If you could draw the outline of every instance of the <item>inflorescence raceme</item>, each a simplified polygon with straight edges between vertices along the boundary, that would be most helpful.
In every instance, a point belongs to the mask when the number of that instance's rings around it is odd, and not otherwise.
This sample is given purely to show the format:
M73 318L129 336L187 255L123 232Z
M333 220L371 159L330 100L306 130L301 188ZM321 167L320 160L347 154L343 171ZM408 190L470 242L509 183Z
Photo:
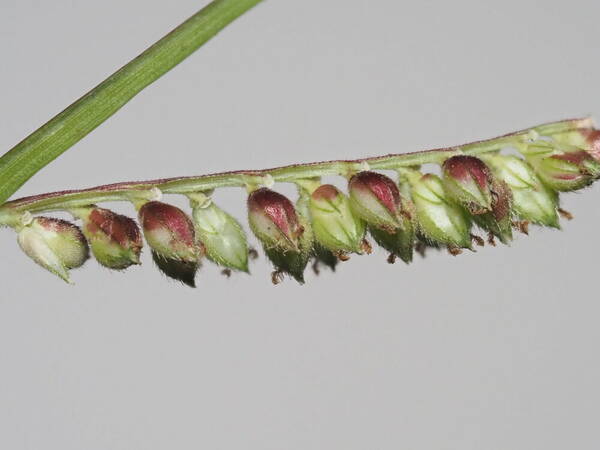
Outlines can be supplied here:
M399 258L406 263L412 262L414 252L422 253L428 248L446 248L453 256L486 242L474 229L484 231L490 244L511 242L514 230L528 234L529 224L559 228L559 216L570 216L559 207L559 192L580 190L600 178L600 131L595 129L590 119L576 119L551 123L488 140L443 149L354 160L295 165L281 168L108 185L90 189L44 194L12 201L0 206L0 224L13 227L22 250L38 264L66 281L70 280L68 271L83 265L91 253L101 265L114 270L122 270L139 263L144 237L158 268L167 276L193 287L201 259L205 258L221 266L226 274L236 271L248 272L248 258L256 253L249 246L242 226L235 218L215 204L210 197L215 188L227 186L245 186L249 193L247 201L248 223L274 267L272 281L277 284L287 274L302 284L306 267L311 262L316 273L321 264L333 269L352 254L370 253L372 248L367 236L389 253L388 262ZM96 205L102 201L129 200L137 210L139 222ZM159 201L162 193L187 195L192 209L191 215L172 205ZM298 187L299 196L295 203L271 188L274 182L294 182ZM347 194L330 184L321 184L322 175L342 175L349 181ZM81 228L67 221L37 214L65 210L82 222ZM441 166L441 175L421 172L421 165L434 162ZM395 172L397 181L376 170Z

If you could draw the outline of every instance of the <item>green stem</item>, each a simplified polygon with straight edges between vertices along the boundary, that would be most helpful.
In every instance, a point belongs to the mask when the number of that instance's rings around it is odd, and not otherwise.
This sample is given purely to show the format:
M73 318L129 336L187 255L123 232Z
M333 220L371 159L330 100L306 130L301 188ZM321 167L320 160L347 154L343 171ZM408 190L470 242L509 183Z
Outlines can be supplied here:
M0 158L0 204L4 203L17 189L36 173L80 140L115 113L138 93L182 61L226 26L262 0L215 0L190 18L141 54L23 140Z
M274 182L300 182L304 180L330 175L348 176L357 171L366 169L381 170L394 170L404 167L418 166L429 163L440 163L449 157L458 154L477 155L517 146L538 135L551 136L593 126L589 118L568 120L545 124L488 140L474 142L458 146L418 152L373 157L356 160L343 160L293 165L257 171L238 171L207 175L135 182L126 182L80 190L64 191L33 196L15 200L7 203L0 207L0 224L13 224L24 212L35 213L70 209L108 201L145 201L155 196L158 190L166 194L187 194L211 190L221 187L263 185L269 185Z

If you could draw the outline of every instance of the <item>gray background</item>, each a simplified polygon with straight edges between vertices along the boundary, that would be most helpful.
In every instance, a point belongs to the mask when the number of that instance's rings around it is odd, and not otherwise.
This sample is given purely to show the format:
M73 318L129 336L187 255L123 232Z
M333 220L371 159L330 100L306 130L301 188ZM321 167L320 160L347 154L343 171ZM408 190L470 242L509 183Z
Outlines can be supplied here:
M69 287L37 267L18 250L12 231L0 231L2 287L0 297L0 448L7 449L513 449L598 449L598 406L599 400L597 262L600 192L598 187L564 197L564 205L577 216L560 231L535 230L509 247L490 248L455 258L441 253L407 266L386 264L384 253L353 258L335 274L309 275L305 287L290 281L273 288L264 257L252 265L253 276L222 277L217 269L205 264L194 291L164 279L144 255L144 266L113 274L92 262L72 275L77 285ZM127 180L273 166L295 162L364 156L456 144L567 117L599 113L598 3L553 1L441 2L270 0L259 6L150 88L26 185L18 195ZM105 0L101 2L6 0L0 1L1 83L0 148L5 150L199 8L200 1ZM222 206L244 218L244 193L227 189L218 195ZM114 205L120 211L134 213L127 205Z

